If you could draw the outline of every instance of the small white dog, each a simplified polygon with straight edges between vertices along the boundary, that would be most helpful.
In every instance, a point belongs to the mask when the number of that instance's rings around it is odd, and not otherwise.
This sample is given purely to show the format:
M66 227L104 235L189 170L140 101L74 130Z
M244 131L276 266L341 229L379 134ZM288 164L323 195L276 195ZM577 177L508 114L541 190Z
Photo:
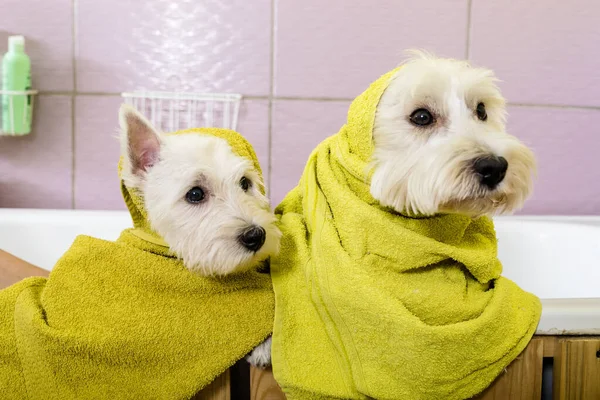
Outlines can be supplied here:
M149 220L153 229L159 234L189 270L208 276L225 275L245 271L252 267L256 267L266 259L277 252L281 234L275 224L276 220L269 208L269 202L259 189L264 185L249 159L236 155L224 139L207 135L162 135L134 108L123 105L120 111L121 143L123 158L122 179L127 187L136 189L142 195ZM253 365L264 366L270 363L270 337L246 358Z
M495 83L496 79L492 71L473 67L464 61L437 58L423 52L413 52L416 56L408 61L392 80L381 99L375 116L373 169L370 193L383 205L408 214L430 215L441 212L459 213L474 216L499 214L516 210L521 207L531 191L535 160L532 152L519 141L505 132L505 102Z

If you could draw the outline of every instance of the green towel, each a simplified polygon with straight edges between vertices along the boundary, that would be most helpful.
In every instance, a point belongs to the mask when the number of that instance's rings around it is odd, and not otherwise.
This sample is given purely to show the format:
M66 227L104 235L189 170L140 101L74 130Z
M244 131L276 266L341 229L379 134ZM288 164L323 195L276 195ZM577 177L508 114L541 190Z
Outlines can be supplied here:
M271 333L274 309L274 301L269 275L255 271L219 278L204 277L188 271L148 226L140 196L122 186L135 228L124 231L115 243L80 235L54 268L48 279L29 278L0 292L0 399L183 399L191 397L264 340ZM259 173L258 161L250 145L237 133L225 130L205 129L183 132L190 134L210 134L227 140L238 154L251 159Z
M274 376L290 399L318 398L375 399L464 399L480 393L526 347L536 328L541 312L540 300L500 275L502 268L497 256L496 239L492 221L485 217L474 219L459 215L438 215L428 218L410 218L381 207L369 192L368 162L373 151L372 134L376 106L392 75L397 69L380 78L352 103L346 124L339 133L323 141L311 154L299 183L276 209L283 235L280 254L270 261L276 300L276 309L272 348Z

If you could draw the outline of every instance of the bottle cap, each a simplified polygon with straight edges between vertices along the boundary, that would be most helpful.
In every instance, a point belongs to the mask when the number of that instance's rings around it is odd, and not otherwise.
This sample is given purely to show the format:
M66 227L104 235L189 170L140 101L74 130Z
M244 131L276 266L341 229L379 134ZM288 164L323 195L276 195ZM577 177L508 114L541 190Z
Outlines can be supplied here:
M24 36L9 36L8 41L9 47L9 51L15 50L19 51L18 50L22 51L24 50L25 42Z

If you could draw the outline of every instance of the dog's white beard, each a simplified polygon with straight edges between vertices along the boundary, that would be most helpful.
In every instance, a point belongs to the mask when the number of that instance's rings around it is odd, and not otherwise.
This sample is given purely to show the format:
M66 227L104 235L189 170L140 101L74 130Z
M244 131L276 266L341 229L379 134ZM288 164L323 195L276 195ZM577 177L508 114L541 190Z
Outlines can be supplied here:
M272 213L255 205L251 202L238 199L236 204L230 204L223 202L211 206L194 208L185 206L180 207L174 206L162 213L153 207L149 207L149 217L153 224L153 228L162 236L176 255L181 258L187 268L205 275L225 275L236 272L242 272L258 264L269 256L277 252L279 243L280 233L275 224L275 218ZM239 241L239 236L250 224L263 227L266 233L265 244L256 252L247 249Z
M390 207L399 212L414 215L431 215L441 212L461 213L473 216L507 213L520 208L530 193L532 185L531 171L535 163L531 152L517 141L510 138L500 138L505 148L503 152L509 163L507 175L497 188L491 190L481 185L472 167L474 159L488 155L490 151L477 140L467 136L460 136L452 139L434 140L421 148L418 144L412 144L417 148L401 152L407 157L398 157L397 152L377 151L371 185L371 193L384 206Z

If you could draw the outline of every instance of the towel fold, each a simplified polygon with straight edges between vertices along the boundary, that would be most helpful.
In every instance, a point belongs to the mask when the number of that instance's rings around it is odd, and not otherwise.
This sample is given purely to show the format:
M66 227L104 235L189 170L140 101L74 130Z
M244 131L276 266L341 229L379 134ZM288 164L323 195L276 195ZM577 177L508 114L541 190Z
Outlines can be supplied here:
M124 196L133 218L134 228L125 230L115 243L80 235L57 264L48 279L31 277L0 292L0 398L7 399L183 399L191 397L264 340L271 333L274 308L274 300L269 276L256 270L218 278L204 277L188 271L150 227L139 194L122 185ZM180 131L186 134L208 134L226 139L237 154L251 159L260 174L256 157L250 145L238 133L217 129Z
M497 256L496 239L492 221L485 217L476 219L450 214L424 218L403 216L383 207L370 195L368 165L373 151L372 132L377 103L396 69L383 76L352 103L346 124L339 133L323 141L311 154L299 183L276 209L283 235L280 254L271 261L271 271L276 298L276 309L272 353L275 377L290 399L340 398L347 399L464 399L479 394L524 349L535 331L541 312L540 300L500 275L502 268Z

